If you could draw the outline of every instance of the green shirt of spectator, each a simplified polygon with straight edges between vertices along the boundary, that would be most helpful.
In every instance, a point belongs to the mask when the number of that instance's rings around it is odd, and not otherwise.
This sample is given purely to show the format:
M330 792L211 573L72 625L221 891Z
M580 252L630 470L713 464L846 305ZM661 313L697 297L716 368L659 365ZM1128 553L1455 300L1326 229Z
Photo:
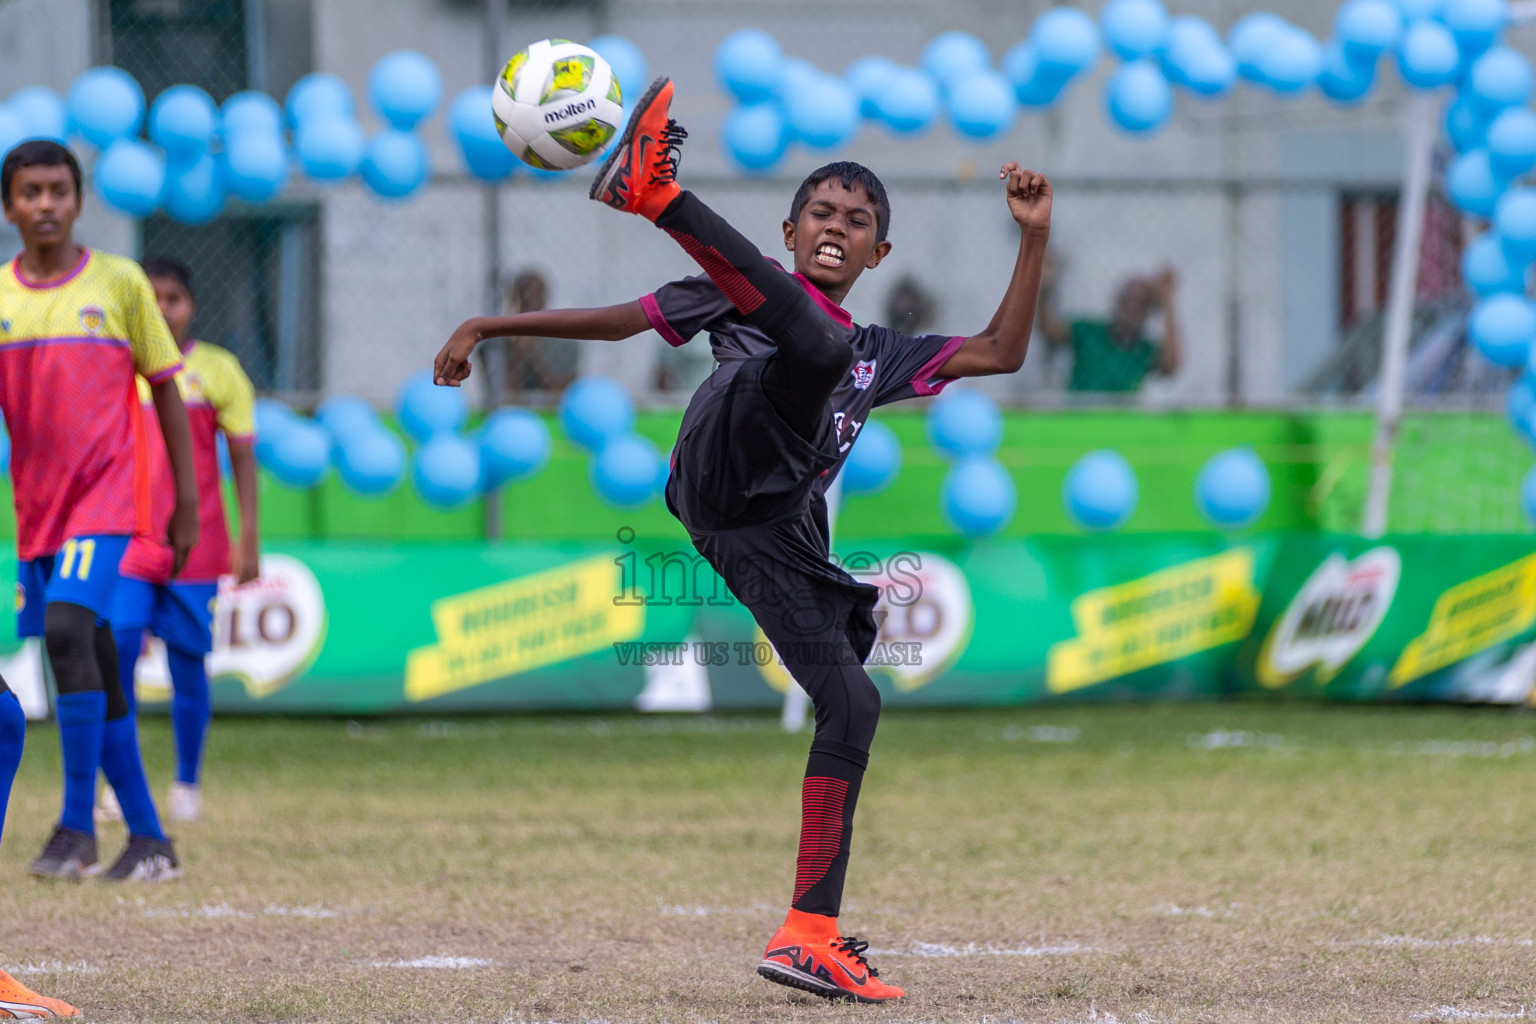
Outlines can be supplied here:
M1071 347L1073 366L1068 388L1075 392L1136 392L1148 373L1173 374L1180 363L1181 339L1173 301L1177 278L1170 266L1153 277L1136 277L1125 282L1117 292L1112 320L1087 319L1060 320L1055 311L1056 285L1053 267L1042 286L1039 322L1047 341L1053 348ZM1163 337L1160 343L1147 338L1146 323L1155 309L1162 312Z

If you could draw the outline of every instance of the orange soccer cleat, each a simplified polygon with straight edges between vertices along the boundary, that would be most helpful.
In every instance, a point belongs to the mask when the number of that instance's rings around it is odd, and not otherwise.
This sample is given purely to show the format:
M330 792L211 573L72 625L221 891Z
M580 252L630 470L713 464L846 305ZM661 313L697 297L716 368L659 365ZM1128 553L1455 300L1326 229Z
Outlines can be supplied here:
M14 1019L19 1020L48 1019L58 1017L77 1017L82 1014L77 1008L65 1002L41 996L22 985L4 971L0 969L0 1020Z
M638 214L654 222L681 191L676 182L680 148L688 133L669 118L669 107L674 88L670 78L662 77L655 80L638 103L620 139L603 164L589 192L590 197L622 211Z
M772 937L757 972L766 979L829 999L874 1003L903 998L903 989L880 982L876 969L869 965L864 955L869 945L855 938L839 936L836 918L790 910L784 924Z

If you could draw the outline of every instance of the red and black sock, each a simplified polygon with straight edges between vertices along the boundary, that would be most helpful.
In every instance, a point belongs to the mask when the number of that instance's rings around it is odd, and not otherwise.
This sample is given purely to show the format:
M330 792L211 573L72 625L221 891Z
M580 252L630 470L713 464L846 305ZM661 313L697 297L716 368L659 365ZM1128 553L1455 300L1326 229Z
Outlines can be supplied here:
M812 745L802 789L802 825L792 908L802 912L834 917L838 916L849 856L853 818L868 755L857 747L833 741L818 740Z

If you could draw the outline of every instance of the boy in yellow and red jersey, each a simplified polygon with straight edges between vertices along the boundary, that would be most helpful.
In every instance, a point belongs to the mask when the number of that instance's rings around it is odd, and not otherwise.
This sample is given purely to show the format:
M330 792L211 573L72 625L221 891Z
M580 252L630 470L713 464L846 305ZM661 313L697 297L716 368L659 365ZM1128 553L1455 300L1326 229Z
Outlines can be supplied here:
M130 260L80 247L71 236L82 202L80 167L71 152L57 143L36 140L14 147L0 163L0 193L6 217L20 232L25 250L0 272L0 407L11 433L18 555L18 634L43 637L58 689L57 715L64 763L64 800L60 820L30 870L35 876L74 879L99 872L92 814L97 770L105 771L121 801L130 832L127 848L104 876L110 879L166 879L180 873L174 850L162 831L146 782L131 711L118 683L116 652L108 620L121 561L131 535L149 529L148 450L135 385L135 372L150 380L160 426L175 473L176 508L166 527L177 571L198 539L197 493L186 413L173 379L182 361L141 268Z
M142 263L185 364L176 378L189 419L201 510L200 539L179 576L171 578L173 555L160 527L173 511L174 488L164 450L149 431L154 499L152 521L157 529L133 539L123 560L112 616L123 690L133 704L134 673L146 628L166 644L173 691L171 714L179 767L166 804L171 821L201 821L200 767L212 707L204 659L212 648L212 610L220 577L233 572L238 583L250 582L258 573L257 483L254 453L254 389L236 357L226 349L192 338L190 329L196 310L190 270L178 261L153 256ZM221 492L217 439L221 430L226 439L240 514L239 544L232 552ZM140 377L140 397L147 423L155 417L148 384ZM102 800L112 812L106 790Z

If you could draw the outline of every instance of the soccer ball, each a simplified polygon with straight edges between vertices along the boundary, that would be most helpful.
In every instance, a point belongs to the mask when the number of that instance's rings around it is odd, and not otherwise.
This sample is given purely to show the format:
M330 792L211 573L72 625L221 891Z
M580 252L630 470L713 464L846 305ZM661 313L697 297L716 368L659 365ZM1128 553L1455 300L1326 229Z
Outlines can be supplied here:
M513 56L497 79L491 100L497 129L505 144L520 159L533 167L549 170L568 170L585 164L599 154L616 133L623 117L620 87L609 64L590 48L570 41L554 39L537 42Z

